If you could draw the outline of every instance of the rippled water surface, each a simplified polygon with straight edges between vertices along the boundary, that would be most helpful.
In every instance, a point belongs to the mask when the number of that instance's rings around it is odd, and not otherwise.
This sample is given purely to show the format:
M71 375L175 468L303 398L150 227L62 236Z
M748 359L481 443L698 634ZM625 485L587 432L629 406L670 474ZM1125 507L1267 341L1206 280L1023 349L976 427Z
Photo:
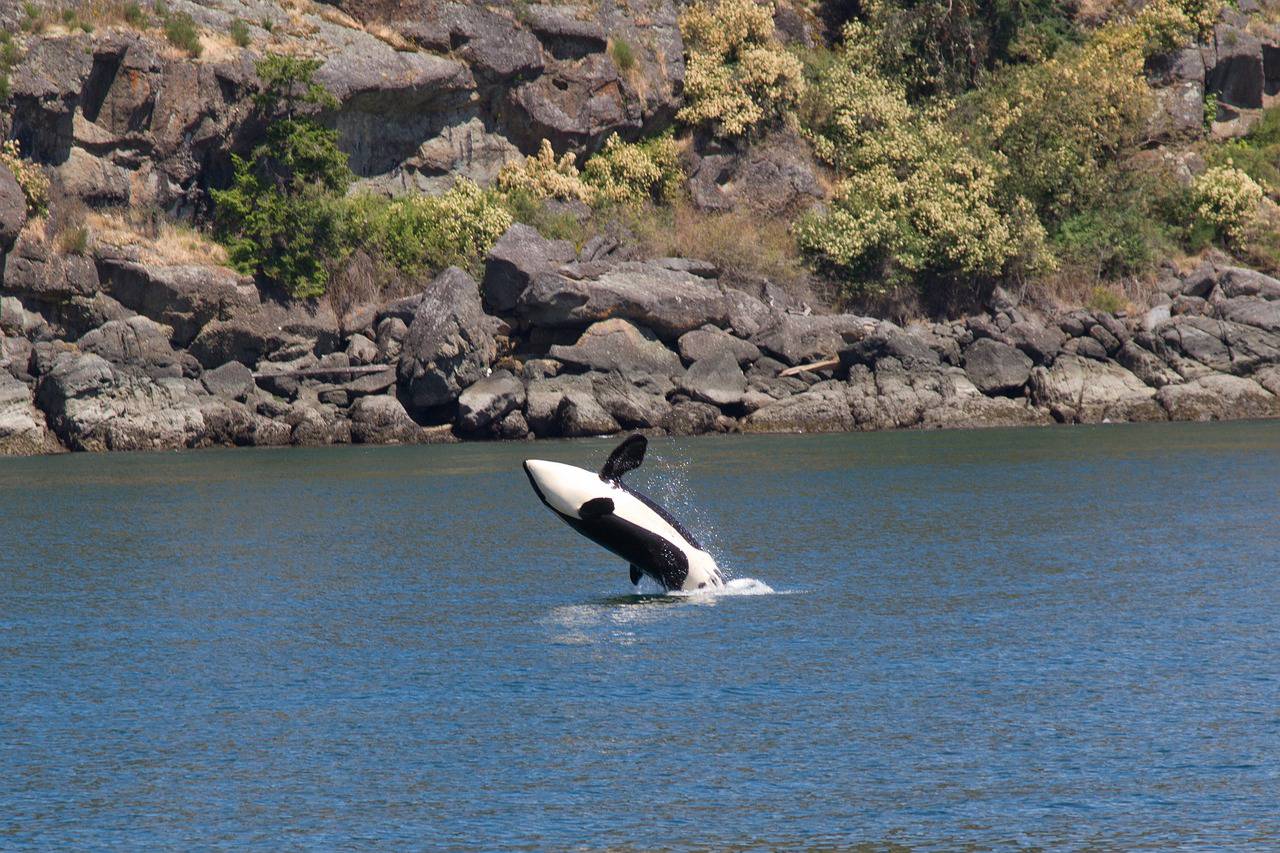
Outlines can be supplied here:
M626 567L562 525L534 499L518 463L528 454L597 467L612 441L0 459L0 848L191 849L475 848L760 849L901 845L923 848L1040 846L1277 848L1280 837L1280 422L804 437L732 437L653 442L646 466L630 477L701 533L748 594L683 598L631 594Z

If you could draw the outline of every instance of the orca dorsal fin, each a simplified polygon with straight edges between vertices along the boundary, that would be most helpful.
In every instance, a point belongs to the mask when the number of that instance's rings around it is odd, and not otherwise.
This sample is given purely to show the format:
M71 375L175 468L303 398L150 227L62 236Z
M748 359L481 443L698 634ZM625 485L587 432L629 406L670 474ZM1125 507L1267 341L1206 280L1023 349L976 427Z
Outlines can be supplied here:
M579 507L578 514L582 520L592 520L601 518L614 512L615 507L613 500L607 497L602 497L588 500Z
M643 435L633 434L620 443L612 452L601 470L599 475L601 480L608 482L619 480L625 474L639 467L642 463L647 447L647 440Z
M630 576L630 580L633 586L638 586L643 575L643 571L632 563L629 567Z

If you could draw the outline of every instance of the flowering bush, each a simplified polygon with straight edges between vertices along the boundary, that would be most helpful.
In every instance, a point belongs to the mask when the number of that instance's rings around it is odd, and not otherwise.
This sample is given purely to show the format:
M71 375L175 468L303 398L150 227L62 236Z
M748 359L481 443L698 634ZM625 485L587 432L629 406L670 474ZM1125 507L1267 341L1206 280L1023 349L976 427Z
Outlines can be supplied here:
M600 152L588 160L584 167L583 178L593 190L597 199L617 203L650 201L670 202L679 196L685 177L680 165L679 150L673 138L668 135L637 143L625 143L615 134L608 139Z
M773 39L773 4L759 5L751 0L721 0L711 3L700 0L680 15L680 28L686 44L685 104L676 117L688 125L704 128L721 137L737 137L751 134L782 117L799 102L804 90L801 62Z
M33 215L40 216L47 214L50 183L48 177L39 165L31 161L22 159L17 140L9 139L0 148L0 163L9 168L24 193L28 212Z
M1210 168L1194 180L1192 187L1192 195L1198 217L1210 225L1229 242L1240 244L1244 242L1250 225L1257 216L1264 197L1263 189L1245 172L1228 165Z
M497 176L496 185L502 192L521 192L538 199L553 198L564 200L577 200L590 204L594 199L594 189L582 181L573 153L567 153L557 160L550 142L543 138L537 154L504 165Z

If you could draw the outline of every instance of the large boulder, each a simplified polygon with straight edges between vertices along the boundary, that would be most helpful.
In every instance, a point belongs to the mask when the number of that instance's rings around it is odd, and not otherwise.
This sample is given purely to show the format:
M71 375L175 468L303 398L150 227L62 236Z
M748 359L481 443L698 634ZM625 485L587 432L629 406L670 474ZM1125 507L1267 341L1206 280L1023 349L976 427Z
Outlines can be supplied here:
M172 328L174 345L185 347L192 342L205 324L213 320L227 320L237 315L252 315L260 311L260 298L252 279L224 267L197 265L146 265L125 260L107 259L100 264L103 289L123 306Z
M1030 385L1034 403L1048 408L1059 420L1067 422L1094 423L1105 421L1148 421L1165 419L1165 412L1155 398L1156 390L1145 384L1135 375L1117 364L1089 359L1064 353L1049 367L1037 367L1031 372Z
M1280 415L1280 399L1253 380L1236 376L1216 374L1195 379L1184 384L1166 385L1157 392L1157 399L1172 420L1196 421L1270 417Z
M30 229L26 229L17 239L3 266L3 286L5 291L41 302L55 305L73 297L93 296L99 289L98 272L92 260L84 255L58 252Z
M562 427L560 414L562 403L568 398L573 404L571 415L576 416L582 413L589 413L595 416L595 410L601 408L595 399L591 377L584 375L561 375L530 380L526 386L526 401L525 416L528 428L540 437L559 435Z
M0 456L13 455L31 455L53 452L59 449L59 445L48 431L43 414L36 409L29 387L6 372L0 370Z
M566 437L582 437L611 434L619 431L620 426L591 394L567 394L561 400L555 413L556 432Z
M821 432L840 432L853 430L855 425L844 383L833 380L816 384L804 392L766 405L747 416L742 422L742 430L747 432L800 433Z
M681 357L689 362L695 362L726 351L731 352L739 365L747 365L757 360L761 354L757 346L713 326L708 326L685 333L678 339L678 346Z
M427 289L417 307L400 355L398 375L412 408L425 414L455 402L463 389L482 378L496 354L493 320L483 313L478 285L472 277L459 268L451 267L438 275Z
M715 431L728 422L713 405L696 401L686 401L675 404L662 420L661 427L672 435L698 435Z
M641 429L659 427L671 410L671 404L667 401L661 380L650 376L640 376L626 375L618 372L592 374L593 393L600 406L624 429Z
M352 440L357 443L378 444L417 443L424 440L424 430L412 420L402 404L394 397L387 395L372 395L359 398L350 406L349 415Z
M740 405L747 390L747 381L734 354L728 350L723 350L718 354L704 358L693 363L680 380L680 387L694 399L721 407Z
M1280 300L1280 280L1251 269L1229 266L1218 271L1217 283L1225 297L1232 298L1243 296L1256 296L1269 300Z
M593 277L573 278L564 273L543 273L521 294L514 312L533 325L551 327L580 327L611 318L621 318L651 329L664 340L674 341L686 332L708 325L734 329L746 335L766 321L773 311L755 298L684 270L672 269L655 262L624 262L611 267Z
M1199 363L1216 372L1245 375L1264 365L1280 362L1280 333L1246 322L1236 322L1203 316L1179 316L1157 328L1157 332L1166 347L1181 356ZM1248 296L1229 301L1238 304L1233 313L1238 317L1260 323L1269 322L1267 308L1273 304Z
M981 393L988 395L1007 394L1019 391L1027 383L1033 363L1031 359L1017 348L985 337L974 342L964 350L964 370Z
M239 362L232 361L212 370L205 371L200 378L205 390L213 396L244 402L257 386L250 368Z
M648 373L666 376L676 376L684 371L679 357L651 335L622 319L610 319L591 325L573 346L552 345L548 356L561 362L599 371L622 371L630 373Z
M849 348L875 327L875 320L854 315L807 316L784 314L778 316L775 322L752 337L752 342L761 349L789 365L798 365L836 356Z
M825 197L826 179L810 148L793 130L781 130L759 143L740 150L727 149L698 158L689 180L689 187L693 203L703 210L722 211L741 209L756 212L763 216L784 217L799 213Z
M522 293L538 275L552 271L575 258L574 245L566 240L547 240L535 228L516 222L498 240L488 254L482 286L484 304L488 310L499 313L514 309Z
M508 413L523 408L525 401L525 388L523 383L508 370L498 370L464 390L458 400L458 425L461 430L471 433L477 433L499 424Z
M81 350L101 356L118 369L131 370L156 378L182 376L184 360L170 345L171 330L144 316L134 316L127 319L109 321L81 337L77 344Z
M54 430L65 444L73 449L94 451L113 450L174 449L196 445L203 439L205 425L193 381L176 378L152 378L118 373L99 355L64 350L55 355L51 369L42 379L38 391L40 405L47 413Z

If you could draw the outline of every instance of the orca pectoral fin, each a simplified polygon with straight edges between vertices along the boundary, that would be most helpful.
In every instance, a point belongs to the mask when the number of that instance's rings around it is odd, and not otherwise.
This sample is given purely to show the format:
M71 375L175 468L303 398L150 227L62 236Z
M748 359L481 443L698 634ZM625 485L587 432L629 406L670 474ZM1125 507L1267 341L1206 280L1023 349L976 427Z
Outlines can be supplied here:
M606 497L592 499L582 504L578 511L579 517L583 520L593 520L601 518L614 512L614 504L612 499Z
M632 563L629 568L630 574L630 580L633 586L638 586L643 574L642 570Z
M602 480L609 482L617 480L627 473L639 467L642 463L647 447L647 440L643 435L635 434L630 436L617 446L611 454L601 470L599 475Z

